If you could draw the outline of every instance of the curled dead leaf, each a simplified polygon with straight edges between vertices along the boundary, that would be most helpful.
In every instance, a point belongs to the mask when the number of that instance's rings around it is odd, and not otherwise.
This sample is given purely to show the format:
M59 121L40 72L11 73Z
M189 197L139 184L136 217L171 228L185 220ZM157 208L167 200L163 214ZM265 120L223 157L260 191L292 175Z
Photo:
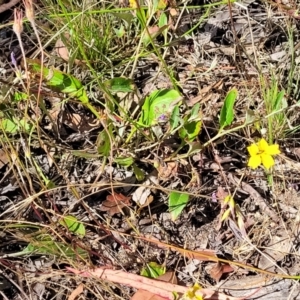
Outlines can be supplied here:
M232 272L233 271L235 270L228 264L225 264L218 262L210 269L209 273L212 278L218 282L221 278L223 274Z
M101 205L100 210L101 211L107 212L108 214L112 216L115 214L122 212L122 208L126 207L130 205L130 201L131 197L127 197L122 194L115 193L112 195L108 195Z

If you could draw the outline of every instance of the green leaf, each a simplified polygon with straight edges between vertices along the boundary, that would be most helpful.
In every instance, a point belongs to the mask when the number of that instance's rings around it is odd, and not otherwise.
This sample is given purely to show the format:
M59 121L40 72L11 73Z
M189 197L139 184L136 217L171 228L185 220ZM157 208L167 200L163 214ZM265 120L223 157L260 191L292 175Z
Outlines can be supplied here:
M88 256L88 252L83 249L79 247L75 247L74 250L71 246L61 243L62 242L57 242L50 240L52 241L36 241L31 243L21 252L19 253L22 255L32 253L45 254L49 255L62 256L60 257L66 256L74 259L75 258L87 258Z
M33 126L23 119L19 121L15 118L10 119L6 118L1 120L1 126L4 131L9 133L14 134L20 131L30 132L30 131L32 127Z
M198 142L190 142L189 145L189 149L188 153L190 157L193 154L195 154L199 152L203 149L202 145Z
M28 123L26 120L22 119L19 121L19 127L23 129L23 132L25 129L25 132L30 132L30 131L32 128L32 124Z
M82 150L75 150L71 151L72 155L83 158L90 159L95 159L99 158L99 155L97 154L90 153L86 151Z
M200 103L196 103L193 107L190 113L190 115L188 119L189 123L191 121L200 120Z
M51 236L51 235L43 233L40 234L35 230L40 228L39 227L26 224L10 224L5 227L18 228L22 228L23 235L26 229L28 234L32 237L30 243L21 251L13 253L6 254L6 256L11 257L17 257L25 255L36 254L42 254L53 255L63 257L68 257L73 259L78 258L85 258L85 259L89 257L89 253L85 250L79 247L73 245L69 245L61 242L55 242Z
M124 20L127 24L128 25L130 24L134 17L133 14L129 13L112 13L112 15L113 15L121 20Z
M175 221L187 204L189 200L189 195L177 192L171 192L169 196L169 212L170 210L172 220Z
M152 278L156 278L166 273L166 269L165 267L160 265L155 262L151 262L147 264L145 268L142 269L140 274L145 277Z
M145 175L143 171L135 164L133 164L132 167L133 167L133 171L135 175L137 180L139 181L143 181L145 179Z
M282 91L278 93L275 101L274 106L275 111L280 109L283 108L284 108L285 101L284 103L283 99L285 94L285 92L283 89Z
M132 79L120 77L116 77L116 78L111 79L104 82L104 85L112 92L131 92L135 91L136 87L134 82Z
M2 119L1 122L1 126L5 132L7 132L13 134L18 132L19 128L18 124L16 124L13 120L9 119Z
M168 25L168 18L166 14L166 13L163 12L160 16L159 21L158 23L159 27L164 27L162 26Z
M171 115L170 120L171 130L173 130L178 127L179 124L182 119L180 117L179 107L176 105L173 110Z
M28 94L21 92L15 92L13 96L13 100L16 102L22 101L23 100L27 100L28 98Z
M84 105L89 102L87 95L80 81L71 75L65 73L53 68L49 69L50 68L43 67L43 79L49 87L60 92L68 94L70 97L74 97L81 101ZM28 64L30 71L38 76L41 74L42 69L40 64L33 60L27 59Z
M110 153L111 145L110 140L108 134L106 130L103 130L103 131L99 133L98 140L98 147L97 149L99 154L103 155L104 156L108 157Z
M136 16L138 19L143 29L144 29L146 22L147 24L147 19L145 10L139 7L138 6L136 10L135 13L136 11Z
M201 129L202 122L200 121L193 121L185 124L179 131L179 135L182 139L186 139L188 141L193 141L198 135Z
M117 37L120 38L124 36L125 32L125 30L123 25L122 23L119 29L113 28L115 32Z
M54 189L56 186L56 184L51 180L47 180L46 185L47 189Z
M68 216L63 216L63 217L59 222L59 223L70 231L80 236L80 237L84 237L86 233L84 224L83 224L76 219L75 217L71 215L66 215Z
M220 117L220 127L221 129L225 127L226 126L231 125L232 122L234 118L234 114L233 107L236 99L238 95L238 91L234 88L233 89L229 91L225 99L223 106L221 110Z
M165 42L167 42L167 27L165 26L168 26L168 18L166 14L166 13L163 12L160 16L158 24L160 28L165 28L162 32L162 33L164 36Z
M131 166L134 163L134 159L131 157L116 157L118 158L114 158L114 161L118 164L122 166L127 167Z
M149 126L157 124L161 116L167 115L171 114L174 108L181 100L181 95L176 90L166 89L161 89L163 90L158 90L151 93L150 96L146 97L144 104L142 107L142 114L139 122L144 125Z

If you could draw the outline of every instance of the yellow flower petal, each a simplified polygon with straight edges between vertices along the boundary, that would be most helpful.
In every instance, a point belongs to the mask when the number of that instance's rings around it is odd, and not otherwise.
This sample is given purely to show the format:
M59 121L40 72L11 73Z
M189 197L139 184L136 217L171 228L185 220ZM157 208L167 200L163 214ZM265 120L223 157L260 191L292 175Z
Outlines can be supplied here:
M248 166L254 169L255 169L260 165L262 161L261 160L261 156L259 155L254 155L252 156L251 156L248 162Z
M265 168L268 169L274 165L275 164L274 160L271 155L266 154L262 154L261 157L262 163Z
M230 195L227 195L224 200L224 204L226 204L230 201L232 201L230 200L234 198Z
M279 145L276 144L268 146L264 153L270 155L276 155L281 153L279 149Z
M229 207L223 214L221 220L221 222L227 219L228 219L228 218L230 214L231 210Z
M261 152L266 151L269 146L266 140L262 138L258 143L258 147Z
M193 287L190 287L186 293L184 295L183 299L186 300L203 300L203 294L201 293L201 289L202 289L200 285L196 283Z
M250 156L254 156L258 154L259 153L259 149L257 145L255 144L251 144L248 148L247 146L248 153L249 151Z

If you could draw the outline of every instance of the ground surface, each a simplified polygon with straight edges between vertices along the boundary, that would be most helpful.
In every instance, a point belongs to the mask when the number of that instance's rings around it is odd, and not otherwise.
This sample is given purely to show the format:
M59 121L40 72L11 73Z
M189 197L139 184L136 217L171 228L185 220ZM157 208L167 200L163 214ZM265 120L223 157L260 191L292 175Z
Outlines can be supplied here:
M26 58L42 59L49 73L40 83L40 73L27 66L31 75L26 75L20 44L12 30L13 10L5 9L0 15L1 130L0 137L0 292L3 299L65 299L83 282L84 289L77 299L130 299L136 291L128 286L75 277L65 271L66 266L82 269L106 266L137 274L152 261L176 273L180 285L189 286L197 281L202 287L221 291L233 296L242 297L255 292L249 299L300 299L300 288L297 282L283 276L299 274L299 206L300 202L299 81L300 48L298 2L246 1L229 4L195 1L162 3L163 7L146 14L144 25L137 14L127 10L135 5L123 1L112 3L87 1L83 3L49 2L35 3L35 20L44 54L42 58L37 36L26 19L21 37ZM138 127L145 98L154 91L165 89L178 90L182 98L176 104L181 119L186 121L193 107L200 105L195 117L199 130L193 138L183 137L181 131L172 129L172 110L163 105L154 122ZM268 172L261 166L253 171L247 165L249 158L247 147L262 138L280 147L281 154L275 157L275 164ZM82 83L96 114L80 102L80 96L46 85L55 72L53 68L74 76ZM154 241L159 241L188 250L212 250L217 257L229 261L220 263L189 257L178 251L161 247ZM234 106L234 120L220 131L220 114L226 96L234 88L239 93ZM174 218L169 200L171 191L189 194L189 200L178 217ZM110 79L119 77L130 78L134 89L114 91ZM83 235L68 226L64 216L75 216L75 227L83 224L86 231ZM234 205L226 219L223 214L229 206L224 201L228 195L233 195ZM167 15L167 31L157 29L162 11ZM141 38L148 32L158 33L149 43ZM151 11L151 3L140 3ZM234 265L229 262L240 262L245 267ZM151 243L138 237L152 239ZM20 3L15 7L24 9Z

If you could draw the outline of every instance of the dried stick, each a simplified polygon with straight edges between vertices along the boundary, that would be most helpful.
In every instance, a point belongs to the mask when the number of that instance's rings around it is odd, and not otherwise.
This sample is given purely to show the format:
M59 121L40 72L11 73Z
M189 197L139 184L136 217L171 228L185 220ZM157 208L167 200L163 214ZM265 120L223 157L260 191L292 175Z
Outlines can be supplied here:
M0 13L1 13L9 9L15 5L19 2L21 1L19 0L11 0L10 2L6 3L0 5Z

